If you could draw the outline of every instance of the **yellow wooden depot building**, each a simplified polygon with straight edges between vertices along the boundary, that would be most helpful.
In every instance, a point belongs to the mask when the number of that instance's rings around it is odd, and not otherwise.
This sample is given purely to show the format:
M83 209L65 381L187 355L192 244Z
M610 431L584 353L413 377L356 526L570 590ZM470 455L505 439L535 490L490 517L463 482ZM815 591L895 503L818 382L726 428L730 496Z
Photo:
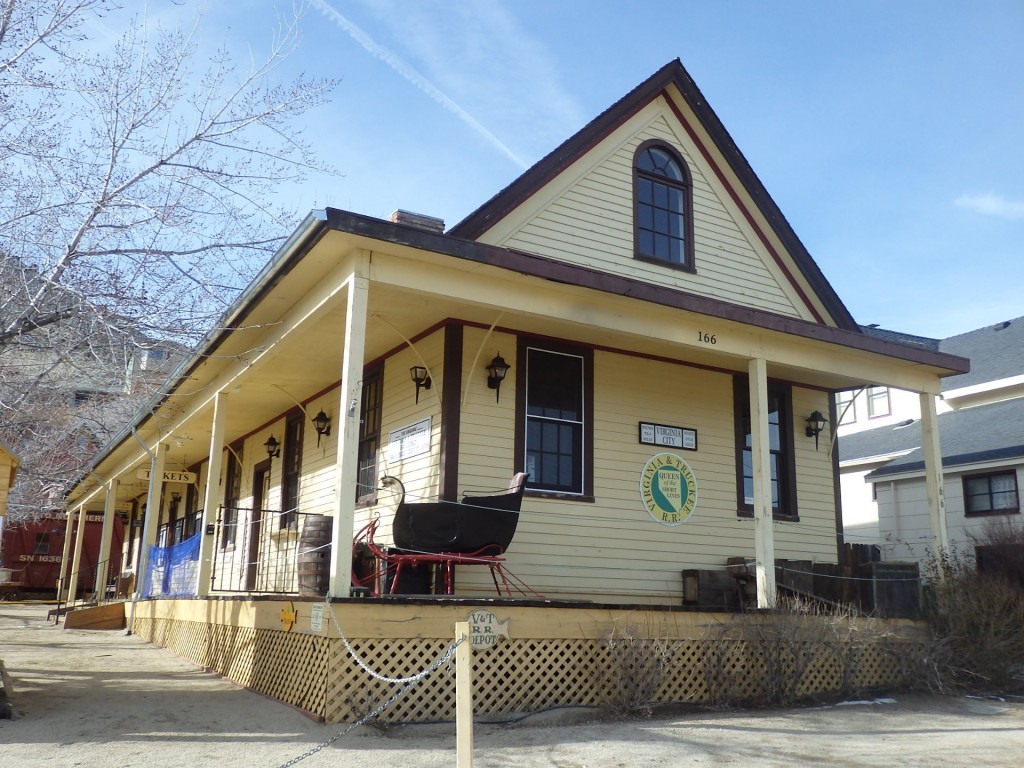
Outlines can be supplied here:
M351 587L366 563L350 545L365 524L377 520L376 542L388 547L399 493L381 477L400 478L408 501L460 500L464 493L504 488L515 473L528 473L517 529L503 561L506 572L529 590L520 604L561 619L530 618L534 633L553 643L575 623L558 611L585 609L587 632L600 633L597 606L667 609L683 604L685 569L723 570L729 557L745 557L756 575L758 606L775 603L775 560L835 562L842 534L834 434L834 392L882 384L920 393L930 489L942 487L934 403L941 377L966 371L967 361L857 325L679 62L673 60L452 229L429 217L399 212L388 221L333 209L310 213L135 423L94 458L93 470L68 496L69 511L125 511L131 533L125 553L111 553L111 574L145 569L171 545L193 543L192 568L172 575L162 559L151 579L137 573L133 629L210 667L253 664L251 642L246 663L223 650L263 632L285 635L273 654L315 659L307 678L346 674L342 653L329 662L316 638L335 637L331 620L318 630L298 592L307 520L329 521L320 533L330 607L341 622L358 614L361 637L387 638L389 622L404 642L445 635L446 622L497 596L490 568L455 563L453 596L373 597ZM261 684L240 674L236 678L336 720L348 715L326 692L296 681ZM934 541L944 541L941 494L931 495ZM282 624L281 607L295 609L298 619Z

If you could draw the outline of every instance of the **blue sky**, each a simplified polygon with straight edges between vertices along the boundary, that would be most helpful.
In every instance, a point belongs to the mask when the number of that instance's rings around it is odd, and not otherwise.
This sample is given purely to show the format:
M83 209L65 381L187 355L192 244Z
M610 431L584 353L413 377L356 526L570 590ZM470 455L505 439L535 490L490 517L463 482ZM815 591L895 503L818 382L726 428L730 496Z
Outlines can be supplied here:
M939 338L1024 315L1024 82L1024 0L871 0L673 1L545 0L313 0L302 25L304 38L285 70L340 79L331 104L311 114L305 134L341 175L312 179L294 195L298 209L332 206L384 218L397 208L438 216L453 225L661 66L678 56L857 321ZM206 37L259 47L269 39L274 21L273 0L210 4L204 23ZM150 12L188 12L169 0L150 0Z

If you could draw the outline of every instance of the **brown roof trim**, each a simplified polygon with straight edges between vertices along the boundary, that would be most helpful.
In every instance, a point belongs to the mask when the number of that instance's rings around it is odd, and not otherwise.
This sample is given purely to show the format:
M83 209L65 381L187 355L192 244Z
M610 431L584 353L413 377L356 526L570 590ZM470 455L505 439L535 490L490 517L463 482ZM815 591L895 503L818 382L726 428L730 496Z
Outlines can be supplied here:
M677 88L754 202L795 261L801 272L839 327L856 332L858 325L810 255L680 61L676 59L667 64L554 150L479 208L449 230L449 234L466 239L477 239L529 197L538 191L671 85Z
M328 226L335 230L380 241L414 248L512 271L528 276L576 286L783 333L960 372L969 371L969 362L961 357L865 335L859 330L846 330L743 306L666 287L522 252L421 230L354 213L328 208L326 212Z

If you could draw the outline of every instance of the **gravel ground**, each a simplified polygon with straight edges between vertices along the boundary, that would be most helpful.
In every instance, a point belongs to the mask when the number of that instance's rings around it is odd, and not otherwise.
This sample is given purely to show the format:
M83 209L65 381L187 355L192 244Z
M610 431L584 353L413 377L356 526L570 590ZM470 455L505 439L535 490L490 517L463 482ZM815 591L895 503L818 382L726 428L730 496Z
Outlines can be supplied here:
M90 767L281 766L338 734L345 726L319 724L285 705L253 693L121 631L65 630L46 621L47 606L0 603L0 655L12 680L14 719L0 721L0 767L9 768L84 766ZM641 721L600 721L595 713L575 710L538 714L512 725L476 725L474 763L479 768L621 768L627 766L742 766L748 768L824 765L854 768L873 766L1019 766L1024 764L1024 701L899 694L889 698L818 708L764 711L678 712ZM297 764L307 768L331 766L392 766L410 768L456 765L454 724L397 726L385 731L362 726Z

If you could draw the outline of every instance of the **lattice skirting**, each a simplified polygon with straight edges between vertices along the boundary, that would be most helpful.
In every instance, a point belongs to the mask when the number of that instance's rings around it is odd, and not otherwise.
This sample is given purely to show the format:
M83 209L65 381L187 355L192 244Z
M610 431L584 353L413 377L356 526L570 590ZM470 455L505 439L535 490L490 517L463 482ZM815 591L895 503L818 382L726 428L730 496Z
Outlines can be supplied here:
M474 709L478 715L503 716L563 706L599 706L615 700L627 688L650 676L644 666L658 659L657 684L649 697L651 701L705 703L718 699L723 690L754 699L767 678L784 668L798 695L826 694L831 691L877 689L899 683L902 672L898 654L886 643L821 650L820 643L789 650L783 658L753 660L742 642L658 638L637 640L625 651L600 638L518 639L502 642L491 650L474 653ZM355 663L339 638L188 620L137 616L132 629L138 636L251 689L286 702L330 722L352 722L394 694L396 686L373 679ZM447 638L377 638L349 640L354 650L371 669L393 678L415 675L443 655L452 640ZM423 722L455 719L454 668L442 667L411 689L380 717L384 722Z

